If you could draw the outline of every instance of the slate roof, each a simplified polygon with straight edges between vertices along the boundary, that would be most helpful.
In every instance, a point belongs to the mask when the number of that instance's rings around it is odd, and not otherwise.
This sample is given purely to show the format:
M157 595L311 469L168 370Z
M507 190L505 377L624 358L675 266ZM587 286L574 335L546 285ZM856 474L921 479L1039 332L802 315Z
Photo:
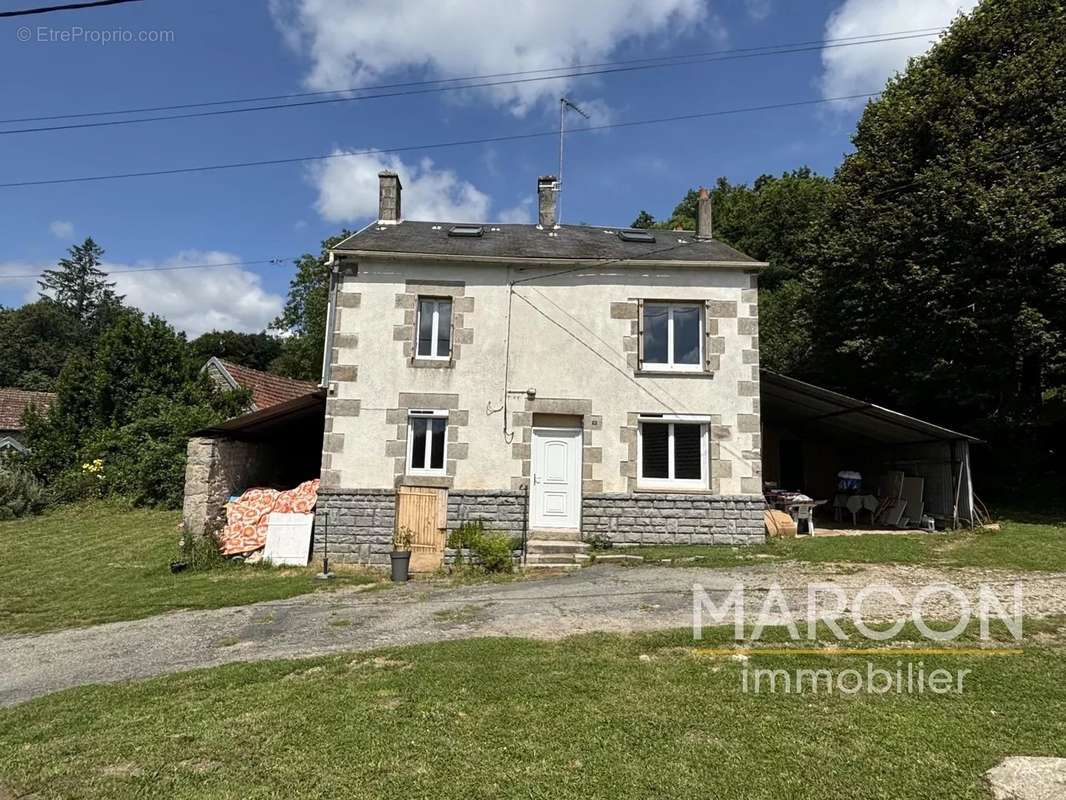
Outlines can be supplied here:
M625 227L565 225L553 230L542 230L531 224L484 224L482 237L454 237L448 235L449 229L458 223L405 220L397 224L373 224L342 241L332 249L338 252L370 252L477 257L502 260L519 259L605 260L609 259L666 262L682 264L711 263L748 264L757 269L762 263L717 240L697 240L691 231L649 230L656 238L655 243L622 241L617 234Z
M13 388L0 388L0 431L19 431L24 429L22 422L22 416L26 408L31 405L41 414L45 414L54 402L56 397L55 393L27 391Z
M251 391L253 402L257 410L261 410L318 391L318 387L316 383L291 379L219 359L218 363L222 366L236 384Z

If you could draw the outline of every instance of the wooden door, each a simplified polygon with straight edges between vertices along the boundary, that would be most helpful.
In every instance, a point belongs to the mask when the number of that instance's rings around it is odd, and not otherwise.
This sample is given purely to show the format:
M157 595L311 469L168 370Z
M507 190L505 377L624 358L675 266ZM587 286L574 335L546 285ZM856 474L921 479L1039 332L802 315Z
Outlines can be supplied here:
M447 513L447 490L427 487L399 487L397 497L397 530L407 528L412 534L410 571L415 572L431 572L441 567L446 539Z

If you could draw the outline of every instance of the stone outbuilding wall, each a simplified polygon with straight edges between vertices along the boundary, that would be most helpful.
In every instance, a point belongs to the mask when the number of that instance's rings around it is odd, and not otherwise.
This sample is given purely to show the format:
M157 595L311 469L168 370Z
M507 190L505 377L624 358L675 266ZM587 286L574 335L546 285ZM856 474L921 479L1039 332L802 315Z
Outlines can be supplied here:
M219 513L231 495L254 485L267 485L273 482L277 469L277 461L274 448L263 443L211 437L194 437L188 442L183 511L183 529L188 533L203 534L209 520Z

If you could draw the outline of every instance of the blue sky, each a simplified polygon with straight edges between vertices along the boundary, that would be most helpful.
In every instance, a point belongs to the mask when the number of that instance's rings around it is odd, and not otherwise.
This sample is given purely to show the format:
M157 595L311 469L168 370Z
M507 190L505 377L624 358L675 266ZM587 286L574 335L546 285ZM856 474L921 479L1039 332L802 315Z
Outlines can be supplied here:
M587 6L561 0L428 3L423 0L147 0L126 5L0 21L0 74L5 75L3 119L288 93L777 44L932 27L973 6L972 0L605 0ZM557 170L557 138L335 159L325 162L102 182L0 190L0 305L19 305L32 295L34 280L2 277L35 272L54 263L71 243L91 234L106 250L109 267L188 265L291 257L318 249L320 240L346 227L359 227L376 211L376 171L384 165L399 169L404 178L406 217L520 221L532 219L536 176ZM557 98L563 90L601 121L626 121L875 91L906 58L929 47L929 38L542 83L95 129L0 135L1 183L393 147L546 130L557 125ZM641 208L665 215L688 188L723 177L736 182L805 165L830 174L844 153L862 104L852 103L733 115L691 122L572 135L567 141L564 221L627 225ZM286 264L131 273L117 278L131 303L163 315L192 335L214 327L261 330L278 311L293 269ZM114 31L164 32L168 42L90 42ZM2 6L20 9L33 2L20 0ZM30 27L29 41L19 41L22 26Z

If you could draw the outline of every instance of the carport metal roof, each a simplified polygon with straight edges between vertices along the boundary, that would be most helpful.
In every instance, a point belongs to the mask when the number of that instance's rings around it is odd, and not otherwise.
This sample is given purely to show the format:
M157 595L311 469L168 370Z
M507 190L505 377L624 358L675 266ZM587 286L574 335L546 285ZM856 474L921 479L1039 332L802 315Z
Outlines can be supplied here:
M980 442L977 438L867 402L766 370L762 368L760 392L763 416L777 412L783 417L801 424L822 424L875 441L890 444L914 444L933 441L953 442L957 441Z
M249 413L233 418L214 426L198 431L191 435L208 437L223 436L239 439L254 439L266 436L275 431L316 415L320 416L324 413L326 392L323 388L319 390Z

